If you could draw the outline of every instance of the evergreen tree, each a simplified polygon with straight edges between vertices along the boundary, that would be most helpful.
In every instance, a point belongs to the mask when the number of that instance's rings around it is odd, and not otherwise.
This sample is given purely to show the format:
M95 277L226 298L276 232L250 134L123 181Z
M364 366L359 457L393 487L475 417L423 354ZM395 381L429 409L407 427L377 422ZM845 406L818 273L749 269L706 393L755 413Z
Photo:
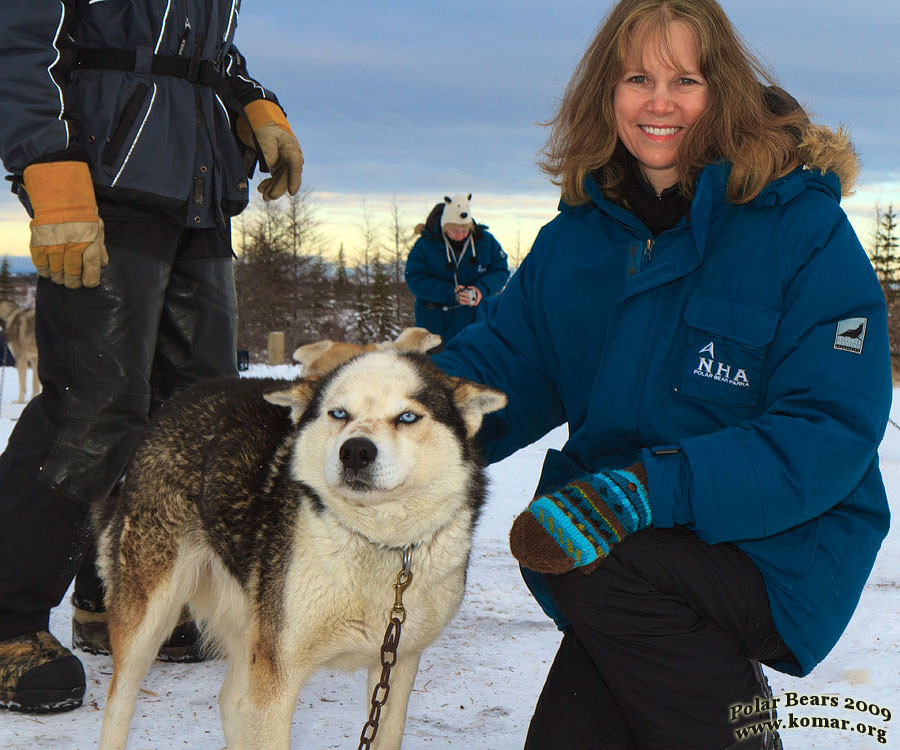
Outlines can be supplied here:
M319 223L315 218L308 188L304 189L293 196L289 196L287 203L281 203L284 220L285 241L290 250L293 260L294 285L292 289L293 323L302 325L304 320L308 326L311 311L319 312L328 304L322 297L320 283L324 273L316 258L321 258L321 244L318 234ZM307 303L303 297L308 293L317 294L316 298Z
M372 259L378 255L379 251L378 229L374 226L371 214L367 206L364 201L363 208L362 241L363 243L363 264L362 268L363 282L367 287L371 284L372 268Z
M392 204L391 221L391 237L393 248L392 267L393 275L392 284L394 292L395 308L394 308L396 328L398 332L405 326L404 304L405 300L400 291L401 287L405 286L405 261L410 248L409 233L400 226L399 208L395 197Z
M883 287L897 284L900 280L900 248L898 248L897 222L893 203L891 203L886 210L877 205L875 207L873 242L869 255L876 274Z
M353 317L354 321L353 332L353 340L358 343L370 342L373 340L374 332L372 325L372 320L370 300L370 288L368 284L357 282L354 286L354 296Z
M370 324L375 336L376 340L383 340L395 337L399 330L396 326L395 321L393 301L391 296L390 283L386 264L382 263L377 253L373 262L373 274L370 295L370 308L369 312L371 319Z
M893 203L889 203L888 208L881 213L877 231L876 244L880 245L880 251L886 260L886 270L885 281L891 284L900 283L900 238L898 238L897 219Z
M272 204L265 202L260 210L255 211L248 223L246 238L239 260L235 267L235 281L238 294L239 348L261 352L265 347L268 332L289 330L292 319L292 293L294 285L293 259L285 239L283 218Z
M343 297L350 285L347 269L345 252L343 243L341 243L338 254L335 276L335 284L336 296Z
M334 338L335 331L331 321L334 311L334 299L327 276L328 266L319 247L315 256L309 256L298 286L302 286L302 292L301 296L304 302L302 309L297 311L304 323L304 333L309 332L314 339Z
M15 292L13 280L10 273L8 258L5 255L0 263L0 299L14 301Z
M892 356L900 355L900 249L898 243L896 213L892 202L885 211L876 205L875 210L875 229L873 233L873 245L869 254L872 264L883 290L887 307L889 340L890 349Z

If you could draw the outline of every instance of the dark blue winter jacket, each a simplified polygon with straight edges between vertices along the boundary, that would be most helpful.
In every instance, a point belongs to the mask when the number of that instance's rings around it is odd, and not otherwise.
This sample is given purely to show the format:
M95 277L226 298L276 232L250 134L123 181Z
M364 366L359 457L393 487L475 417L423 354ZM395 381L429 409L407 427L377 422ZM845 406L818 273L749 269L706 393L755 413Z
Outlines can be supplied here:
M488 298L499 293L509 278L507 256L485 225L476 225L473 238L474 254L469 246L461 257L449 259L440 224L440 211L432 210L422 235L412 247L407 260L405 274L406 282L415 299L415 323L438 335L446 342L479 316ZM477 307L463 306L457 303L454 290L457 283L464 286L475 286L482 292L483 300Z
M236 112L227 110L227 98L210 87L184 78L151 72L158 56L172 56L195 61L197 71L202 61L216 69L242 106L260 97L276 101L274 95L248 76L243 58L232 44L241 0L104 0L92 3L85 0L4 0L0 5L0 155L7 170L17 177L31 163L68 159L87 160L98 194L176 210L196 197L202 205L234 215L246 205L252 156L245 153L233 134ZM115 50L134 54L133 70L82 68L76 64L75 50Z
M764 576L776 627L800 664L775 664L793 674L807 674L832 648L850 620L889 524L889 512L876 453L887 423L892 391L884 298L869 261L839 204L840 186L836 176L800 168L771 184L751 203L737 206L725 198L728 165L712 164L700 174L689 216L655 238L632 213L606 200L591 176L584 184L591 200L575 208L561 203L559 216L542 229L529 255L482 319L458 336L436 360L447 372L492 385L509 394L509 408L486 421L480 437L489 460L497 461L567 421L570 436L561 453L552 450L545 460L540 489L556 487L579 474L640 460L646 464L654 527L687 526L707 543L732 542L748 554ZM525 571L535 593L545 606L540 577Z

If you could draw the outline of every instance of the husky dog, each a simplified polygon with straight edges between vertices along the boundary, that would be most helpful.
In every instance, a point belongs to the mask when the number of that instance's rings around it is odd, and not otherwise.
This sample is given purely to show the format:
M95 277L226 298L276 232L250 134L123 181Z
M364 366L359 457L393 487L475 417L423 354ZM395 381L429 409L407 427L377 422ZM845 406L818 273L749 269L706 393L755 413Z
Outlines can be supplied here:
M186 603L229 662L218 700L228 750L287 750L296 698L303 684L319 666L368 670L366 705L382 675L381 651L406 550L412 577L401 598L406 614L389 683L389 695L372 748L399 750L408 702L421 654L452 618L462 598L473 530L485 493L485 479L473 441L485 414L505 407L506 396L492 389L445 375L421 354L378 352L358 356L321 378L288 382L243 380L219 381L194 387L160 411L150 425L127 470L120 496L95 512L114 666L102 729L100 750L124 749L141 680Z
M441 337L421 327L410 327L404 329L395 340L361 345L357 344L324 340L304 345L294 351L292 357L295 361L303 365L303 376L306 377L325 373L345 361L363 352L393 350L425 353L441 344Z
M3 327L7 344L15 359L19 383L19 393L18 398L14 403L25 403L27 369L30 363L32 370L32 398L40 392L41 386L38 374L38 359L34 328L35 324L35 310L30 308L24 308L9 300L0 300L0 321Z

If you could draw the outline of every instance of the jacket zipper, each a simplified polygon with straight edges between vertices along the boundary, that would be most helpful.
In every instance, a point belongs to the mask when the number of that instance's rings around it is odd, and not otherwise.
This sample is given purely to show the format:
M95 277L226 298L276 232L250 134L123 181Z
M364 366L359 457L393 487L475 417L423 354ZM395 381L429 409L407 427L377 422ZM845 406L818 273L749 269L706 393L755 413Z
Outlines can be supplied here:
M185 21L182 34L180 38L179 45L177 51L177 56L182 56L185 50L187 42L188 36L191 30L191 24L189 18L186 18Z
M645 243L643 254L643 258L642 267L646 267L651 263L652 259L653 245L654 247L655 239L653 238L648 238Z
M142 134L143 130L152 110L157 92L157 83L152 83L152 92L148 106L142 121L123 161L118 171L110 184L112 187L116 185L130 158L134 149Z

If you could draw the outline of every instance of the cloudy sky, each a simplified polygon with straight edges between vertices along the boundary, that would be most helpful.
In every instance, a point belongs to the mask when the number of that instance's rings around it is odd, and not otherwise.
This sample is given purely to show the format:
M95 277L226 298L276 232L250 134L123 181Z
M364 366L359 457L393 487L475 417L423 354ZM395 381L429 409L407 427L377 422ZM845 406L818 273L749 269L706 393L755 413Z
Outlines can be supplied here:
M403 222L412 227L445 193L472 192L475 219L488 224L509 253L526 252L538 228L555 214L558 193L534 164L547 132L537 124L550 118L570 74L611 3L580 0L459 0L449 4L408 0L301 2L294 0L244 0L236 39L253 75L277 92L307 156L304 178L330 246L343 242L351 252L361 241L364 213L377 226L386 223L391 204L396 200ZM857 194L844 204L865 244L875 202L900 204L900 140L892 133L900 120L900 81L897 46L900 35L900 9L895 0L788 0L723 0L723 5L749 46L817 119L831 126L847 125L861 154L864 169ZM0 254L27 252L27 221L13 198L0 196Z

